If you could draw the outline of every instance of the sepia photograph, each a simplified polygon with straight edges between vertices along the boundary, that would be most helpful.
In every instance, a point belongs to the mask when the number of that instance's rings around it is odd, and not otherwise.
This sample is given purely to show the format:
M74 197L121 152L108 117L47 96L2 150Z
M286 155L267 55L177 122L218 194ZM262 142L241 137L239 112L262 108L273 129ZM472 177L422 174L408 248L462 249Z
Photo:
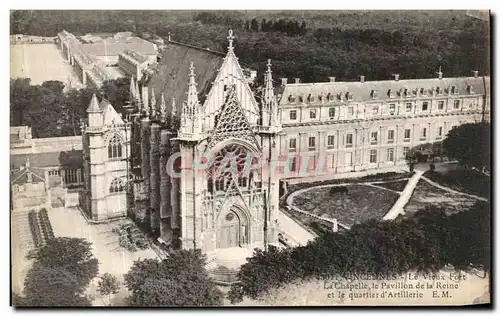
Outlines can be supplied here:
M51 307L170 307L373 306L471 306L491 308L492 240L491 50L492 12L487 10L10 10L10 124L9 159L11 307L16 308Z

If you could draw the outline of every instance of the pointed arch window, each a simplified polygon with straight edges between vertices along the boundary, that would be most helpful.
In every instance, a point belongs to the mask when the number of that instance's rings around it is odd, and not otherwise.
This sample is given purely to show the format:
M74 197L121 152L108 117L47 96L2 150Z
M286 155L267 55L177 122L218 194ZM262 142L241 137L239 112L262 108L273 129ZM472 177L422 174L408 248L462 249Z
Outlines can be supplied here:
M114 135L110 140L108 146L108 158L111 159L121 158L122 156L122 143L120 138L116 135Z
M123 192L125 189L125 185L123 181L119 178L116 178L112 180L109 190L110 193L114 193Z

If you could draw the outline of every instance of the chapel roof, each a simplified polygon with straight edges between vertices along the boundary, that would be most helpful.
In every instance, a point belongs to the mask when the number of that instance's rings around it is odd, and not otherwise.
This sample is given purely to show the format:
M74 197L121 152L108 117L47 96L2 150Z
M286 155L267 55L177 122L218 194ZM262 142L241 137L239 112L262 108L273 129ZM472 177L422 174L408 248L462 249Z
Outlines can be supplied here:
M193 62L198 94L200 103L203 103L216 77L225 57L224 53L217 52L171 41L168 41L163 51L161 60L153 71L152 75L144 79L150 91L153 87L158 103L163 92L167 106L169 109L172 103L172 98L175 98L177 113L181 113L182 104L187 98L187 93L190 69L190 63Z

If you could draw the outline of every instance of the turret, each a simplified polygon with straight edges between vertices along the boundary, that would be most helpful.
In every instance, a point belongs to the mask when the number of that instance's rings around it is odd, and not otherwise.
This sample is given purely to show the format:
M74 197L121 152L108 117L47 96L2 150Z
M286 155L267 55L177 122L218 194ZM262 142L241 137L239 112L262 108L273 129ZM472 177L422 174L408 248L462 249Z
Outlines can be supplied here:
M163 123L164 122L166 121L167 113L166 104L164 96L164 93L161 94L160 105L160 119Z
M88 123L89 127L102 127L103 123L102 112L104 112L100 109L98 101L95 93L94 93L90 102L90 104L86 111L88 115Z
M187 101L183 104L183 108L181 116L181 133L186 134L194 134L199 135L202 131L202 113L201 108L199 103L194 70L196 70L192 61L190 65L190 70L188 88L188 92Z
M150 107L150 113L152 117L157 117L156 97L155 96L154 89L152 86L151 90Z

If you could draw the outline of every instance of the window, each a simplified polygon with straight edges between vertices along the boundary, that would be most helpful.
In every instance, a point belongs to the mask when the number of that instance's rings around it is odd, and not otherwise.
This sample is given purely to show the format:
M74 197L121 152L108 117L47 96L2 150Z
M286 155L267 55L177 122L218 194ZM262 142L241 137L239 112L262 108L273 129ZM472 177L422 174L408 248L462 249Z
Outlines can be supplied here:
M64 182L67 184L74 184L79 182L78 176L79 172L80 169L68 169L64 171Z
M454 109L459 109L460 107L460 100L454 100Z
M353 100L353 94L348 92L346 92L346 96L348 100Z
M352 147L353 143L353 135L351 134L347 134L346 137L346 147Z
M290 138L289 141L289 152L295 152L296 150L296 138Z
M395 132L394 130L388 130L388 135L387 140L388 138L388 143L392 143L394 142L394 138Z
M378 132L371 132L371 135L370 140L371 144L377 144L378 138Z
M408 141L410 140L411 130L409 129L405 129L404 134L404 141Z
M224 191L224 187L225 179L220 179L220 178L215 180L215 187L216 191Z
M428 109L428 102L423 102L422 105L422 111L427 111Z
M348 166L352 166L353 162L352 156L352 152L349 152L345 154L345 165Z
M392 161L390 162L394 161L394 149L392 148L387 148L387 155L386 160L388 161Z
M379 106L373 106L372 109L372 113L374 114L378 114L379 112Z
M241 187L247 187L247 181L248 183L247 179L248 181L247 177L239 177L238 180L238 186Z
M444 108L444 101L438 101L438 110L443 110Z
M125 186L123 182L120 178L115 178L111 183L109 191L111 193L115 193L122 192L125 190Z
M314 136L310 136L308 140L309 150L315 150L315 138Z
M329 148L333 148L334 146L334 135L328 135L327 138L327 147Z
M122 146L120 138L116 135L110 139L108 146L108 158L113 159L122 157Z
M354 107L348 107L348 115L354 115Z
M316 109L312 110L310 110L309 115L310 119L316 119Z
M442 137L443 127L438 127L436 139L441 139Z
M389 104L389 109L390 115L394 115L395 114L396 106L395 104Z
M296 157L290 157L289 160L289 170L292 171L296 171Z
M289 102L291 103L295 103L296 99L294 96L290 95L289 98Z
M48 172L49 176L60 176L60 170L51 170Z
M335 108L329 108L329 118L332 119L335 117Z
M290 110L289 114L290 118L290 120L296 120L297 118L297 111L295 110Z
M333 94L329 93L327 95L327 100L330 101L334 101L335 97Z
M409 102L407 103L406 104L406 112L411 112L412 108L412 104L413 103Z
M426 133L427 129L425 127L421 129L421 133L420 138L422 139L426 139Z
M406 159L406 155L407 156L409 151L409 147L403 147L402 155L404 159L405 157Z
M309 102L314 102L315 100L315 98L311 93L308 98L309 100Z
M370 150L370 163L376 163L377 161L377 150Z

